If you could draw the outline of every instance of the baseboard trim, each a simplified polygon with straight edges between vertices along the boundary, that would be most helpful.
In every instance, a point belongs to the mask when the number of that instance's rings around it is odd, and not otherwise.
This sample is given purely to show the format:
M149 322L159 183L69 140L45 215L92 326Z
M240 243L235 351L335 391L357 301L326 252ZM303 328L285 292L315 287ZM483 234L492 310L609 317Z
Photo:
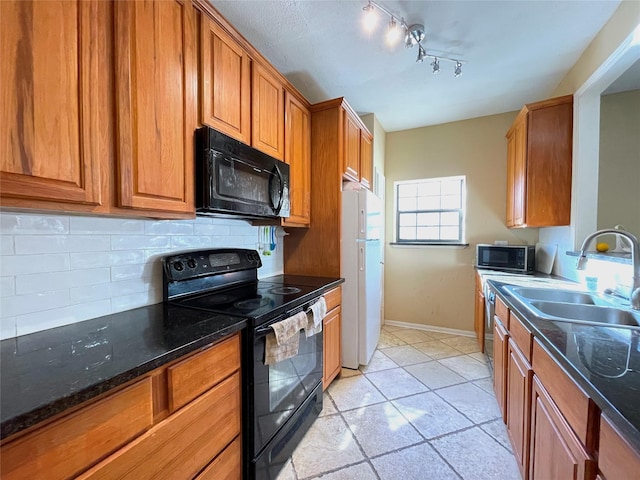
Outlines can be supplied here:
M445 333L469 337L476 337L475 332L463 330L420 324L399 321L387 319L384 320L384 325L388 325L414 329L418 330L439 332L440 333Z

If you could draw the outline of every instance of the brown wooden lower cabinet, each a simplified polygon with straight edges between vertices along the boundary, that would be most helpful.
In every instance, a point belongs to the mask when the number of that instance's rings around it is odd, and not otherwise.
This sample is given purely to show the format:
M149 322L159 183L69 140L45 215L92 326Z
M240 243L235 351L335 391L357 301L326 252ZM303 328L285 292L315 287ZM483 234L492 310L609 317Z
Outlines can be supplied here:
M515 457L524 479L527 479L529 434L531 403L530 405L531 383L533 372L531 366L517 346L511 337L508 342L508 354L507 359L508 363L507 396L507 430L512 442Z
M591 480L595 478L596 470L596 464L572 430L535 374L532 385L531 432L531 438L529 480Z
M241 426L240 334L236 333L217 343L146 374L117 391L78 407L72 412L24 434L20 433L1 442L0 473L2 480L45 478L51 480L74 478L85 479L131 479L140 480L156 478L190 479L200 474L202 479L240 479L242 474L240 438Z
M640 478L640 452L637 452L623 437L607 417L604 414L601 419L598 464L598 468L601 473L597 478L611 480Z
M220 455L196 477L196 480L241 480L242 476L242 470L241 437L237 437Z
M496 319L494 325L494 389L498 405L502 415L503 420L506 424L507 416L507 398L506 394L507 376L507 357L508 333L500 321Z

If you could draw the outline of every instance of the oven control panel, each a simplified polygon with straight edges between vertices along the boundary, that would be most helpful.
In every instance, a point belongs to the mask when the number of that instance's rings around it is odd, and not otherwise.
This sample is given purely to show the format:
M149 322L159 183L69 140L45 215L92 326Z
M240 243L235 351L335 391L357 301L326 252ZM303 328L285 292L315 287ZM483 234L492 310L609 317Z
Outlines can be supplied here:
M209 249L211 250L191 251L168 256L162 258L165 280L172 281L181 281L204 276L234 272L258 268L262 266L260 256L257 251L248 249Z

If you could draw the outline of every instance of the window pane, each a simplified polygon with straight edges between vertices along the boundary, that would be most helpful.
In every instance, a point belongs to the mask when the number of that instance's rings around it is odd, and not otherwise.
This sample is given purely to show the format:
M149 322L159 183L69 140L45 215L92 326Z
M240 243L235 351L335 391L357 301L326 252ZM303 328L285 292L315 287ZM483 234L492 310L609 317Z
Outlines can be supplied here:
M459 228L457 227L456 227L445 226L441 227L441 238L444 240L458 240L459 238Z
M415 183L410 183L408 184L399 184L398 187L398 196L401 197L415 197L417 194L417 184Z
M402 240L416 240L416 231L415 227L400 227L399 232L399 239Z
M413 211L417 209L416 198L417 197L411 197L407 198L399 198L398 201L398 208L400 212L405 211Z
M442 195L459 195L461 190L461 180L451 180L447 181L442 181Z
M399 223L401 227L415 227L416 223L416 214L410 213L412 214L400 214L399 219Z
M464 220L463 202L465 191L465 177L445 177L439 178L416 180L408 183L400 182L395 184L397 194L396 201L397 209L396 214L397 224L396 237L399 242L405 241L437 242L443 241L456 242L465 241L462 237L464 231L463 218Z
M460 216L458 212L443 212L441 215L441 223L442 225L453 226L458 226Z
M418 184L417 194L420 196L431 196L435 195L439 196L441 193L441 185L439 181L437 182L425 182Z
M439 229L436 225L436 227L418 227L417 230L418 238L425 240L439 240Z
M440 197L442 198L441 206L442 205L441 209L457 209L461 208L460 201L460 196L455 195L448 195Z
M418 225L423 226L438 226L440 223L440 213L421 213L417 215L417 219Z
M417 210L438 210L441 208L440 203L440 196L428 196L426 197L418 197L417 202Z

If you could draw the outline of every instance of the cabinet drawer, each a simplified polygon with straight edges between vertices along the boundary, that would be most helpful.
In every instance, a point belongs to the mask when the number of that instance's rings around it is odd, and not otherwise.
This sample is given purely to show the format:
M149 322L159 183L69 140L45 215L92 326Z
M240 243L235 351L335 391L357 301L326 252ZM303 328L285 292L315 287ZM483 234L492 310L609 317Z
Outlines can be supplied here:
M510 311L509 314L509 331L510 337L515 343L529 363L531 361L531 357L533 337L530 331L514 313Z
M241 409L240 374L237 372L231 376L117 452L81 476L80 479L112 479L179 478L192 478L215 457L240 433L240 413Z
M196 480L241 480L242 476L241 451L241 440L239 436L208 466L196 477Z
M327 311L329 311L341 304L341 287L337 287L324 294L324 296L327 306Z
M114 451L150 427L153 423L152 386L151 378L147 377L128 387L90 405L2 447L1 464L2 480L37 478L58 479L75 476L97 461Z
M496 295L495 302L495 315L498 317L508 331L510 329L509 322L509 310L505 303L498 297Z
M534 339L533 348L533 369L566 420L581 441L592 454L594 450L599 418L599 410L583 390L576 384L538 341Z
M600 435L598 463L600 471L606 479L610 480L630 478L635 478L640 470L640 454L626 442L611 423L607 417L603 415L600 427Z
M238 333L234 336L202 352L192 356L172 366L167 369L169 405L170 412L177 410L191 401L240 368L240 337Z

